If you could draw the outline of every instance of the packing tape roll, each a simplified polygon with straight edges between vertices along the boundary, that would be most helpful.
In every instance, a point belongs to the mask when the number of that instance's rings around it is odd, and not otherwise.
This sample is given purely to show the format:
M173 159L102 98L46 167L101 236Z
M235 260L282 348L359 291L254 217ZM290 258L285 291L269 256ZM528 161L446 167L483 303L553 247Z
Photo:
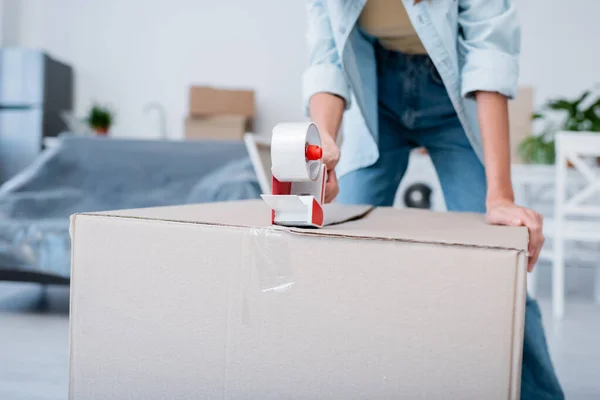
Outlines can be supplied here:
M307 144L321 146L320 136L317 128L315 124L310 123L284 123L276 125L273 129L271 144L272 174L278 180L284 182L291 182L314 181L319 176L321 160L310 161L306 159L306 148Z

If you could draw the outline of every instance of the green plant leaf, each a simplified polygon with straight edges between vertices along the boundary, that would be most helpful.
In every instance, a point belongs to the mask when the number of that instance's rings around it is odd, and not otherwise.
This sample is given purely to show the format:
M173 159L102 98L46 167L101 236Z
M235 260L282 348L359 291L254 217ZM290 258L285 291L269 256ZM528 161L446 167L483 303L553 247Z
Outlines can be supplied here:
M584 92L573 101L562 98L551 100L544 106L543 110L549 110L555 112L563 113L563 120L557 123L554 119L546 120L541 133L539 137L532 135L522 142L519 148L519 152L523 160L527 162L538 163L547 163L554 162L555 157L554 150L554 139L556 132L561 130L576 131L587 131L600 132L600 98L596 91L593 92L589 90ZM531 120L542 119L547 116L539 113L534 113ZM584 109L581 106L585 100L586 104L588 99L594 101ZM594 99L589 98L594 93Z
M87 119L88 124L93 128L107 129L113 124L114 118L113 111L107 107L104 107L97 104L94 104L90 110Z
M556 111L564 111L568 114L567 118L573 118L577 115L578 111L579 101L588 96L584 92L584 95L579 99L572 102L564 99L560 99L549 102L547 106L550 109Z
M541 119L544 117L543 114L539 113L533 113L531 117L532 120L536 120Z
M597 101L584 110L582 112L582 117L588 121L589 121L589 128L587 129L594 131L598 131L598 128L596 128L600 123L600 98Z
M526 163L541 164L550 164L554 163L555 157L554 140L547 140L547 136L543 135L538 136L530 135L523 140L519 146L519 155Z
M591 92L589 91L585 91L578 99L573 102L576 108L589 96Z
M568 101L563 99L559 99L559 100L550 101L547 105L548 108L553 110L560 111L569 111L569 112L574 109L574 103Z

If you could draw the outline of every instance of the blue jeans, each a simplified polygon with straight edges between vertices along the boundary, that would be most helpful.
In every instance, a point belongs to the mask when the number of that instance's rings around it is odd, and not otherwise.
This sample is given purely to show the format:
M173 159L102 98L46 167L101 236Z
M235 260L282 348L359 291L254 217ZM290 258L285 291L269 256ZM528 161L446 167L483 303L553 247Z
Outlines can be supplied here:
M379 123L379 158L375 165L349 173L340 178L339 202L350 204L370 204L378 206L392 206L396 191L407 168L410 149L422 146L428 150L438 174L448 210L485 213L486 183L484 168L471 147L439 75L428 56L410 55L385 50L375 43L377 58ZM537 302L528 297L526 302L521 391L521 400L560 399L564 397L550 358Z

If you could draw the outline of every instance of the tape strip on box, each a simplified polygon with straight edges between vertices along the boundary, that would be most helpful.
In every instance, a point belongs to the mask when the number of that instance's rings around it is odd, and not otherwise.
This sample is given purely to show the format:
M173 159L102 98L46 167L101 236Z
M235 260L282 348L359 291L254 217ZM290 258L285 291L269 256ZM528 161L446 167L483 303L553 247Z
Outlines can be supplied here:
M246 240L247 246L247 260L252 270L256 272L260 291L266 293L283 293L289 291L295 283L294 274L291 265L291 259L289 239L289 235L286 231L272 227L250 229Z

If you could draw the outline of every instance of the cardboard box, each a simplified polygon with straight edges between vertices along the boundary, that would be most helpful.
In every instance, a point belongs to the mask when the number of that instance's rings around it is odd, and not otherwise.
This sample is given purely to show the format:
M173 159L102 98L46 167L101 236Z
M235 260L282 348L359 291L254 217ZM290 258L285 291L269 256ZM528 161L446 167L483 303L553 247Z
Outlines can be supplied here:
M247 201L75 215L72 219L73 254L70 319L70 399L355 399L519 399L519 394L526 285L526 251L528 239L526 228L489 226L480 215L383 208L328 206L325 213L329 227L317 230L269 227L270 211L262 201Z
M510 136L511 158L512 162L516 164L524 163L519 154L519 148L520 144L528 135L532 133L532 115L534 111L534 92L532 88L528 87L519 87L517 97L509 102L509 122Z
M246 117L237 115L231 115L227 116L212 116L200 118L186 118L185 123L185 139L199 139L242 140L245 133L250 130L249 122Z
M238 115L250 118L254 117L255 108L254 91L248 90L238 90L220 89L204 86L191 86L189 96L189 115L193 117L198 117L220 115Z

